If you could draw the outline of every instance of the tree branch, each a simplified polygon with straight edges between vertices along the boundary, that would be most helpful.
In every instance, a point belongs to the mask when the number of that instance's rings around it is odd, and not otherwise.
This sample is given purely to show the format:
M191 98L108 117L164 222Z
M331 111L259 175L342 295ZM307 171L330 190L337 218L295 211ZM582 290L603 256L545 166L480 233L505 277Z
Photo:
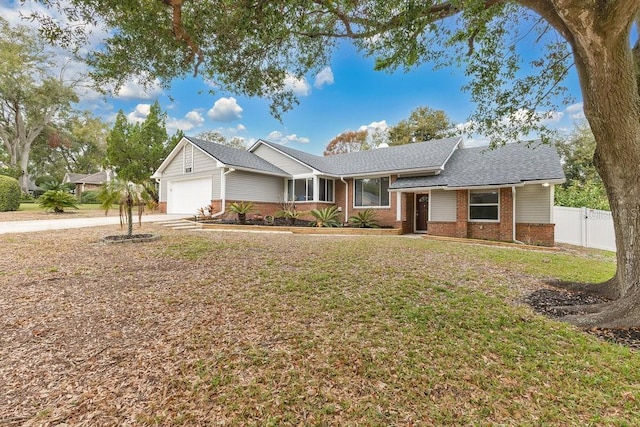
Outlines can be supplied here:
M189 54L187 57L186 62L192 63L190 62L196 61L194 68L194 77L198 75L198 68L204 61L204 55L202 50L188 33L184 29L182 23L182 7L184 0L162 0L164 4L171 7L173 12L172 17L172 23L174 36L179 40L185 42L189 49Z

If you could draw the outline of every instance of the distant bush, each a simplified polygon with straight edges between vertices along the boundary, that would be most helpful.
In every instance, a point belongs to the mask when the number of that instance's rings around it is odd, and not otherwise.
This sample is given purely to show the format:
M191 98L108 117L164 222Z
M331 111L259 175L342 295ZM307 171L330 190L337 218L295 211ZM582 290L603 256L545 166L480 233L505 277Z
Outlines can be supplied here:
M85 191L81 193L80 203L83 204L99 204L102 202L98 199L97 195L97 191Z
M18 181L14 178L0 174L0 212L19 210L21 194L22 194Z

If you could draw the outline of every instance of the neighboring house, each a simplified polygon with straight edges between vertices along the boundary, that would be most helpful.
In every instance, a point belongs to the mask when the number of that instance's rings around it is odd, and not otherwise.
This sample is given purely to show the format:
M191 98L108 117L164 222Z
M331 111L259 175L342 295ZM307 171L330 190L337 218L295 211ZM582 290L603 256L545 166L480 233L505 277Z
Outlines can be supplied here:
M80 199L84 191L94 191L100 188L101 185L109 181L111 177L111 173L108 171L102 171L92 174L88 174L66 173L63 179L62 183L71 183L75 184L75 188L74 193L78 199Z
M464 148L461 138L450 138L324 157L314 155L285 146L261 140L245 151L185 136L153 175L160 183L160 205L162 210L169 213L194 215L200 207L213 205L218 216L226 214L230 203L237 201L252 201L264 216L280 210L283 200L293 200L300 211L337 205L345 218L368 208L375 209L380 225L400 228L406 233L425 233L444 236L527 242L544 245L554 245L553 203L554 185L565 181L559 157L554 147L537 142L507 144L493 150L483 147Z

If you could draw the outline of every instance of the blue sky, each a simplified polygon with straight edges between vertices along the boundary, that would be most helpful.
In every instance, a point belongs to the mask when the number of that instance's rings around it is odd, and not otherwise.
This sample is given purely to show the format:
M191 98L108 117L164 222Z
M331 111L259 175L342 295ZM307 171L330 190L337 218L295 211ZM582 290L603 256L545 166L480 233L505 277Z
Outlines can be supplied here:
M361 57L349 44L344 44L335 54L329 67L318 76L307 76L304 81L290 81L301 102L294 110L284 114L282 124L270 116L268 100L248 98L225 92L209 93L210 86L200 78L189 77L173 82L170 90L162 90L158 87L145 91L134 82L124 87L116 97L104 98L91 91L84 91L81 107L108 121L113 121L118 110L122 109L132 121L144 119L151 104L157 99L168 115L167 126L170 133L180 128L188 135L194 136L203 131L218 131L228 137L237 136L244 138L248 145L260 138L282 143L311 153L320 154L331 139L346 130L357 130L365 126L381 127L394 125L420 106L444 110L454 123L465 123L473 108L468 95L460 90L465 81L463 73L455 68L433 71L430 63L407 72L399 71L390 74L373 70L373 59ZM580 94L574 69L566 82L575 99L575 104L562 106L548 125L562 129L572 129L575 121L583 117ZM5 3L0 1L0 13L11 22L19 22L20 6L13 2ZM485 142L480 136L468 141L468 146ZM25 8L39 8L28 1ZM78 64L77 72L83 71Z

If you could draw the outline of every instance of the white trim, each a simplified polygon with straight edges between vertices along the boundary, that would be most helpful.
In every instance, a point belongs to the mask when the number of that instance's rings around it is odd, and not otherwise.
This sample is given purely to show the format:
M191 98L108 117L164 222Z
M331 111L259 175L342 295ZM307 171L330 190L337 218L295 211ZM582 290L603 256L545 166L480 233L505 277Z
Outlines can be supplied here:
M304 162L299 159L284 152L273 146L269 142L259 139L246 151L253 153L255 149L257 149L259 145L263 145L277 152L290 159L295 161L300 164L312 170L312 174L322 174L322 172L316 169L312 166Z
M471 219L470 213L470 209L472 205L471 200L471 191L481 191L486 188L477 188L475 189L468 189L467 204L467 218L468 222L477 223L500 223L501 219L501 205L500 201L501 197L501 193L500 188L491 188L491 190L498 190L497 193L497 220L487 219ZM472 204L475 206L495 206L494 202L489 204ZM507 186L502 188L508 188Z
M401 201L401 193L397 193L396 200L396 221L400 221L402 220L402 216L401 214L402 210Z
M555 208L554 210L555 202L555 185L551 184L549 192L550 194L550 219L549 223L551 224L555 224L554 218L554 214Z
M353 186L352 192L353 194L353 209L365 209L369 208L374 209L391 209L391 196L389 193L389 205L367 206L359 206L355 204L356 200L356 193L355 195L356 188L355 181L358 179L384 178L387 177L389 187L391 184L391 175L377 175L379 176L372 177L352 178ZM389 192L388 188L386 192Z
M516 201L516 188L517 187L513 186L511 187L512 191L512 239L515 243L517 241L516 236L516 219L517 215L516 208L517 208Z

